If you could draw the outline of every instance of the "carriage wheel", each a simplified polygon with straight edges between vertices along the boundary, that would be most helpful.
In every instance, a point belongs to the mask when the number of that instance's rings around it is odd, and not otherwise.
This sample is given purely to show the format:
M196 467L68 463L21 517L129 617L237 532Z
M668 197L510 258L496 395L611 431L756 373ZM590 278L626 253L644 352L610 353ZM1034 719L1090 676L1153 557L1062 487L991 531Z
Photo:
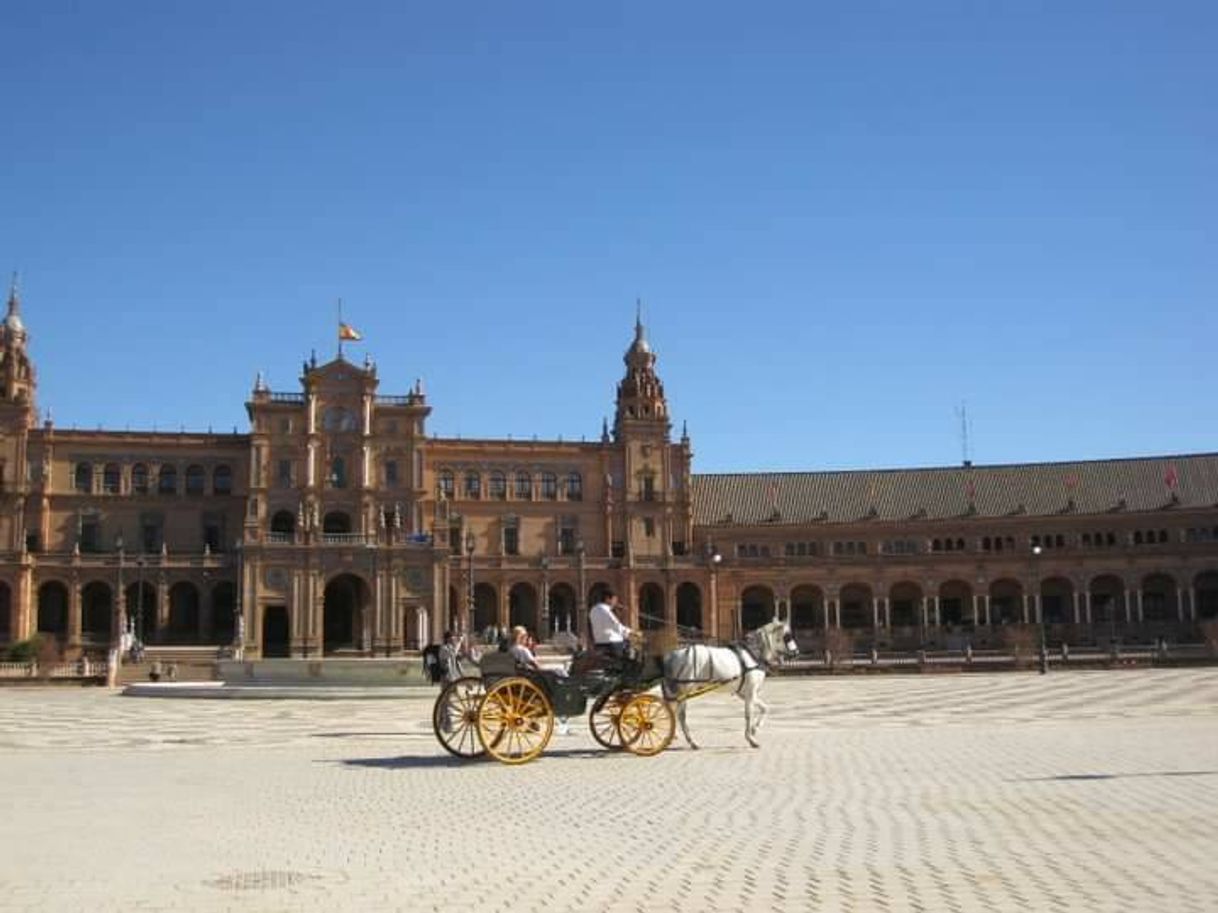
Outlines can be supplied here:
M641 694L630 700L621 714L619 725L624 746L628 751L641 756L651 756L659 753L669 746L675 734L675 719L669 704L650 694Z
M595 702L589 717L589 725L593 739L608 750L622 750L624 746L620 726L620 718L623 710L634 695L626 690L609 693Z
M537 758L549 742L554 728L554 714L546 694L537 684L524 677L511 677L499 681L489 688L479 707L477 725L479 739L488 753L499 761L510 764L522 764Z
M455 756L468 759L479 757L485 753L477 732L478 708L485 695L485 686L479 677L463 677L445 685L435 703L432 716L433 730L442 747Z

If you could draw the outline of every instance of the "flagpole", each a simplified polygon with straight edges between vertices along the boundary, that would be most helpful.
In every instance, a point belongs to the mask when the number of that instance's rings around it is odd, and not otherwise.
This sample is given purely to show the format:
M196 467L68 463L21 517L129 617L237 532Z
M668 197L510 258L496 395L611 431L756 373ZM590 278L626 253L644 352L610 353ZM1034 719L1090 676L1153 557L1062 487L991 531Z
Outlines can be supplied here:
M342 315L342 300L340 296L337 300L338 326L337 330L338 336L337 351L338 357L341 361L343 354Z

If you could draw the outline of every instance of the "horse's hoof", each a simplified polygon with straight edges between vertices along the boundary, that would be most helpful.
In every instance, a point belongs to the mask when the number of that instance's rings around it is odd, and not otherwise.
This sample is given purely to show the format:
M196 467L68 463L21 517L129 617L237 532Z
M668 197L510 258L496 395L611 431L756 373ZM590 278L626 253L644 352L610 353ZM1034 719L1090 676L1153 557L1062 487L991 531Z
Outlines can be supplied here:
M690 749L695 751L700 750L700 746L699 745L692 742L690 742L689 745Z
M762 746L758 742L750 738L748 741L751 747L758 749Z

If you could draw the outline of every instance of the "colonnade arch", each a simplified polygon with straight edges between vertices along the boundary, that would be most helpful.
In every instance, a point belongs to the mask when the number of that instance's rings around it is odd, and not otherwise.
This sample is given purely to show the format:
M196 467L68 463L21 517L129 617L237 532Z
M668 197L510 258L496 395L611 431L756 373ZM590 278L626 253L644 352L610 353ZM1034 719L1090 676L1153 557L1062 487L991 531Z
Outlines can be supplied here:
M36 629L39 634L47 634L66 639L68 633L69 613L69 594L66 586L58 581L48 581L39 586Z
M992 625L1005 625L1022 623L1024 619L1024 587L1019 581L1012 578L1001 578L992 582L989 587L990 619Z
M873 623L873 591L869 585L858 583L850 583L842 587L839 598L839 614L841 628L856 629L871 627Z
M81 592L81 638L93 641L108 641L111 635L113 604L113 595L109 584L101 581L92 581L85 585Z
M538 598L536 589L530 584L525 582L519 582L511 586L508 597L509 603L509 626L521 625L536 635L539 621L538 612Z
M792 629L806 630L823 628L826 624L825 607L825 594L819 586L808 584L800 584L790 590L790 605L789 622Z
M323 653L362 650L364 645L367 614L371 604L371 593L369 585L360 577L350 573L344 573L333 578L326 585L323 596Z
M657 583L645 583L639 588L638 599L638 609L639 625L642 630L647 631L661 630L665 625L665 602L663 589Z
M740 622L743 632L752 631L772 620L775 614L775 599L773 590L763 585L755 585L745 588L741 594Z
M915 627L921 625L924 594L921 585L911 581L902 581L894 584L889 590L888 603L890 623L891 627Z
M1196 575L1193 582L1195 606L1194 611L1195 617L1199 620L1211 620L1218 619L1218 571L1207 571Z
M15 639L12 632L13 624L12 599L11 589L7 582L0 581L0 643Z
M561 582L550 586L548 594L548 611L550 632L575 632L577 624L576 608L578 600L575 590L572 586L566 583Z
M964 580L954 579L940 584L938 595L939 623L945 627L956 627L971 623L974 619L973 591L971 585Z
M676 592L676 622L679 628L684 630L688 633L694 631L701 632L703 628L703 615L701 590L696 583L686 581L678 585Z
M1042 616L1046 624L1064 624L1073 622L1074 584L1067 577L1053 576L1041 580L1039 587Z

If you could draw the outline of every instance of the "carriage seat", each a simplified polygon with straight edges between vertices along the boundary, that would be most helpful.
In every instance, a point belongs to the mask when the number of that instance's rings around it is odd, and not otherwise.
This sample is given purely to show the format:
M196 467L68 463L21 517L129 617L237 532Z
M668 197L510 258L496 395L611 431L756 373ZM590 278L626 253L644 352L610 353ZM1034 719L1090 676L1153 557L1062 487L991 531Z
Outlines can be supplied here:
M515 660L509 653L497 651L488 651L483 654L479 664L483 678L497 678L513 676L519 674Z

